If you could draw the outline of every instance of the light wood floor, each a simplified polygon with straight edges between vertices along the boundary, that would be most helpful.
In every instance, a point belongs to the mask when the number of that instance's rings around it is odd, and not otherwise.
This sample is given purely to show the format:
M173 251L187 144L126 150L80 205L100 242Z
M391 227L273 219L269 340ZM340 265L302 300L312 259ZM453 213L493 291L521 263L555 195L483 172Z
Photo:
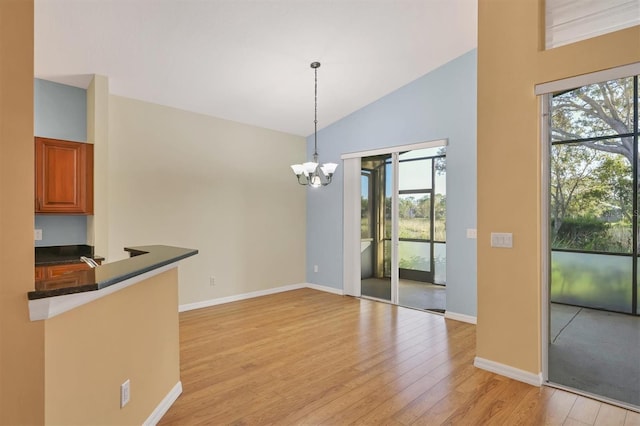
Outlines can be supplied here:
M548 387L537 388L472 367L475 354L475 326L445 319L441 316L386 304L304 289L187 312L180 314L182 394L161 421L160 425L245 425L268 424L340 425L354 423L366 425L486 425L552 424L577 425L640 425L640 414L628 411Z

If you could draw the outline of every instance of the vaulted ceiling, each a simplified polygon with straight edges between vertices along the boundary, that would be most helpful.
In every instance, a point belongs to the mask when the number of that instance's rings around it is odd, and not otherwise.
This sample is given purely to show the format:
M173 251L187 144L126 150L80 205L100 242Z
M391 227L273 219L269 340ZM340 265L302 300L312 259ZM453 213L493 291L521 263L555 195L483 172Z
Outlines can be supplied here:
M325 127L477 46L477 0L41 0L35 0L35 77L86 88L93 74L107 75L112 94L133 98L304 136L313 132L313 71L309 65L313 60L323 63L318 72L318 112L319 128Z

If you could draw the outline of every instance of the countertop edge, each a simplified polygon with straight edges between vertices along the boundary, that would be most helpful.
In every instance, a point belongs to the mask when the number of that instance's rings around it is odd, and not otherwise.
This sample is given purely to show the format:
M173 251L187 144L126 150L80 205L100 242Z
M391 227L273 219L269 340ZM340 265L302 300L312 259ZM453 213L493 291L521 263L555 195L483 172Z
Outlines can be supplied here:
M103 289L124 280L131 278L167 264L198 254L198 250L178 247L157 245L155 246L145 246L129 248L125 248L124 250L131 253L131 257L126 259L98 266L95 270L100 272L102 276L94 282L88 282L84 285L44 290L34 290L27 293L29 301L44 298L73 294L88 291L94 291ZM150 259L147 259L146 255L152 255Z
M75 264L79 264L84 263L77 257L67 259L59 260L52 260L36 262L34 264L35 267L42 267L60 265ZM87 256L97 261L104 262L105 258L101 256Z
M197 254L199 250L177 247L156 245L127 248L124 249L132 254L130 258L99 266L94 270L96 275L91 281L85 279L84 284L68 287L38 290L28 292L30 318L32 321L50 318L68 310L105 296L114 292L172 268L180 261ZM69 272L70 277L75 272Z
M177 266L177 261L122 281L100 290L79 292L75 293L30 300L28 301L30 321L46 320L78 307L111 294L142 281L169 270Z

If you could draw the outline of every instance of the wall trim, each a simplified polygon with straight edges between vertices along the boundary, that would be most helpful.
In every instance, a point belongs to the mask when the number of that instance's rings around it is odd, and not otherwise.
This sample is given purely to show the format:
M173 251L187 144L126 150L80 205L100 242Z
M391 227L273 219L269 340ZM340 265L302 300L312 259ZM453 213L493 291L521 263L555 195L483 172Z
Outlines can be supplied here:
M182 386L181 381L178 381L169 392L162 400L159 404L153 411L143 424L143 426L155 426L178 398L182 392Z
M549 94L560 91L567 90L600 82L632 76L640 74L640 62L629 64L604 70L544 83L535 85L535 95Z
M316 284L309 283L305 283L304 285L305 287L313 289L330 293L338 295L343 295L345 294L343 290L332 287Z
M249 299L283 292L305 288L309 288L339 295L344 295L343 290L321 285L308 283L302 283L278 287L246 293L196 302L179 305L179 312L183 312L227 303Z
M423 149L448 145L448 138L419 142L416 143L399 145L383 148L361 151L341 154L341 159L359 158L363 157L380 155L392 153L419 149Z
M459 313L449 311L445 311L445 319L449 319L476 325L477 323L477 317Z
M530 372L513 367L493 361L478 357L475 357L474 364L475 367L513 379L538 387L542 386L543 382L542 373L535 374Z
M274 288L246 293L213 299L179 305L179 312L183 312L218 305L238 301L274 294L282 292L304 288L306 284L294 284Z

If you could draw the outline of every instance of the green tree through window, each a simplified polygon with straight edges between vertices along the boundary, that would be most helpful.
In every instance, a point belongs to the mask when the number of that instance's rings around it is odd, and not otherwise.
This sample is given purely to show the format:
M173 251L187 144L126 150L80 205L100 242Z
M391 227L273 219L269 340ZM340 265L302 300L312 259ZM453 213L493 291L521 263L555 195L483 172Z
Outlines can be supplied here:
M586 86L554 95L551 101L551 206L552 247L577 250L631 253L634 214L633 197L633 162L638 160L634 140L637 134L637 78L629 77Z

